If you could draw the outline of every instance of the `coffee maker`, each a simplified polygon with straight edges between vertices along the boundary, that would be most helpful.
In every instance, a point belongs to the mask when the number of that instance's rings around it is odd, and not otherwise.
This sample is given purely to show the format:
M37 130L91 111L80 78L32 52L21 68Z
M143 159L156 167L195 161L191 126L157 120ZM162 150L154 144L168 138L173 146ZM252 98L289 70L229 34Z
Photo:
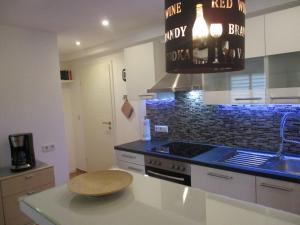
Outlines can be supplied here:
M30 169L34 167L35 165L35 158L33 144L33 137L32 133L26 133L24 134L17 134L9 135L9 140L11 151L11 164L12 162L11 169L13 171L20 171Z

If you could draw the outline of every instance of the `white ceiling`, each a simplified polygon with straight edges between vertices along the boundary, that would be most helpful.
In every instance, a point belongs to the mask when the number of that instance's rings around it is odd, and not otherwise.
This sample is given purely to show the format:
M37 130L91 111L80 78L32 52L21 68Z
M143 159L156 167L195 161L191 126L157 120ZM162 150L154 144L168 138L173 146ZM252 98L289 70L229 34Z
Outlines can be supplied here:
M63 55L85 50L91 47L105 45L105 43L115 41L129 34L135 35L135 33L154 25L163 25L164 21L163 16L164 0L0 0L0 25L13 25L23 27L45 30L58 33L58 38L60 54ZM286 4L300 2L300 0L246 0L248 14L252 14L259 11ZM111 24L109 28L102 27L99 22L104 18L109 19ZM82 44L79 48L75 44L76 40L80 40Z

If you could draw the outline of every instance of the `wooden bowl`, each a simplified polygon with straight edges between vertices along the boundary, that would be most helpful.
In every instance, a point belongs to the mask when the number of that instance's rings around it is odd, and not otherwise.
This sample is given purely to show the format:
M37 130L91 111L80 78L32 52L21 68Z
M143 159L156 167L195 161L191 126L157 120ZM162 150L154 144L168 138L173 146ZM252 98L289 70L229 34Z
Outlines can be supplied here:
M68 185L71 192L81 195L88 196L93 196L97 197L112 194L120 191L124 189L129 186L132 182L133 178L131 174L124 171L116 170L105 170L101 171L93 172L86 173L76 177L69 181Z

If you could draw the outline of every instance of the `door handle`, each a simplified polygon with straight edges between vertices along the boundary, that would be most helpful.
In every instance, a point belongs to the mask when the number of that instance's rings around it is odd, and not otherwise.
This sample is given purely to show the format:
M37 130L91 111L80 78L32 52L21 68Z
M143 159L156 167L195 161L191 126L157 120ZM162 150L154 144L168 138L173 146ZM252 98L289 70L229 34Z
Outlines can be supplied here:
M233 179L233 177L231 176L220 174L212 172L207 173L208 176L219 178L229 180Z
M261 183L260 186L263 187L273 189L284 191L288 192L292 192L293 190L292 188L279 186L271 184L263 183Z
M110 122L102 122L103 125L109 125L113 124L109 121Z
M283 97L279 96L277 97L270 97L271 100L286 100L290 99L293 100L293 99L298 100L300 99L300 96L281 96Z
M26 178L24 179L28 180L34 177L32 176L34 175L29 175L24 177Z

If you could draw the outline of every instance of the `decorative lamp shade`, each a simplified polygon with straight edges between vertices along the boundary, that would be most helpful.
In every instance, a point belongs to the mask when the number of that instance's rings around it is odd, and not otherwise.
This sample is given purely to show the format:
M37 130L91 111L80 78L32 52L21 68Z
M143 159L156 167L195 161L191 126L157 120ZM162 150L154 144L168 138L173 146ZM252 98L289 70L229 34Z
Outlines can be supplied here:
M168 73L180 73L184 74L199 73L212 73L244 70L245 60L245 12L246 14L245 0L165 0L165 32L166 54L166 69Z

